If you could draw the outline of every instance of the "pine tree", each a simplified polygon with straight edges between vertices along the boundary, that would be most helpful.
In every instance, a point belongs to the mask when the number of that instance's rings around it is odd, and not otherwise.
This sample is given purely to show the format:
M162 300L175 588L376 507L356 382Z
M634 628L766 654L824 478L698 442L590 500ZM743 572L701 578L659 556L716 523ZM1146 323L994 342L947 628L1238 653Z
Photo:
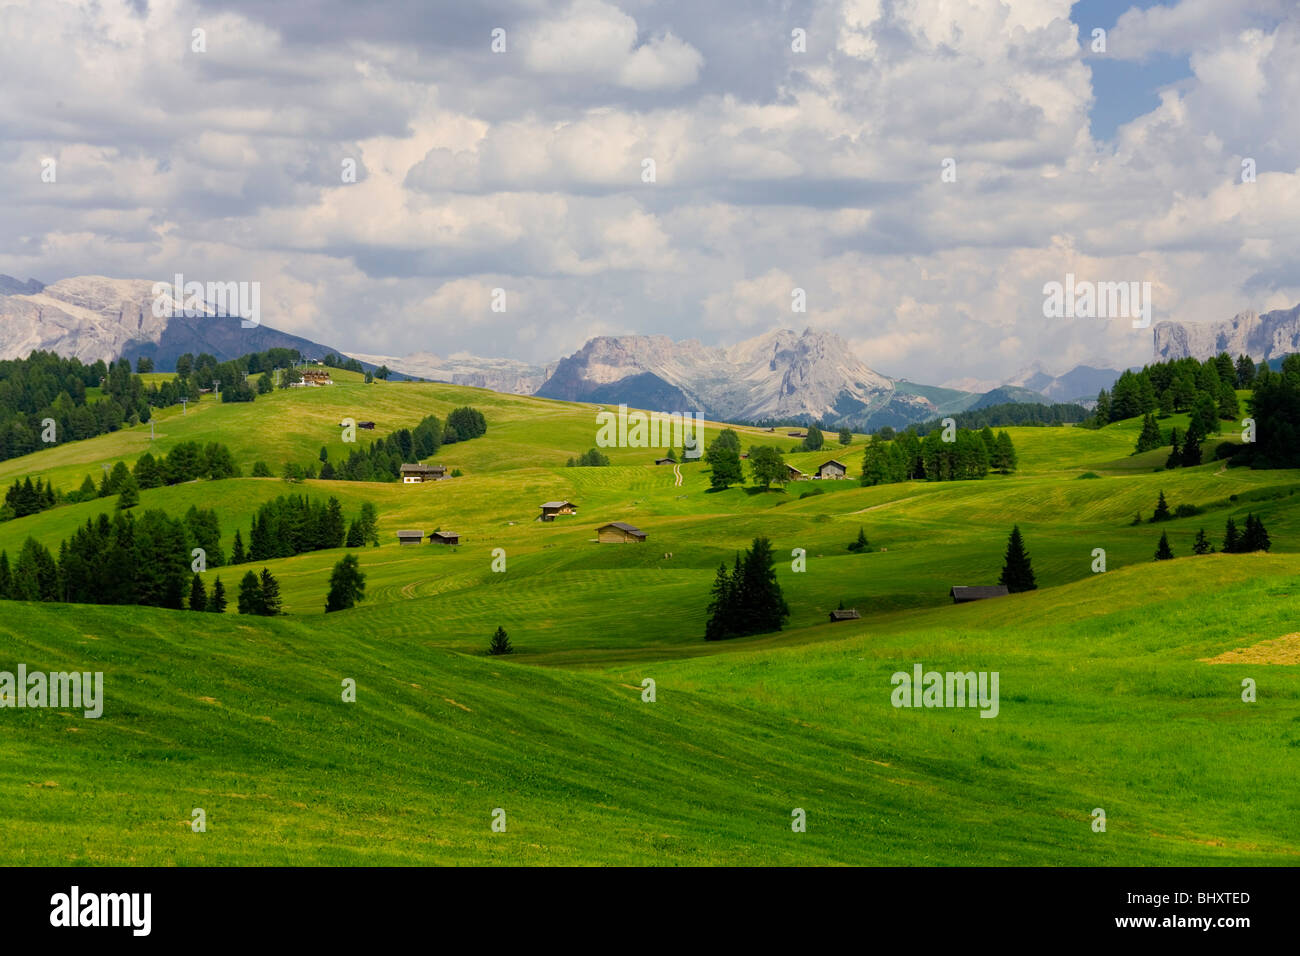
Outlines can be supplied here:
M1205 436L1205 432L1195 419L1193 420L1186 433L1180 457L1180 464L1184 467L1194 467L1201 464L1202 459L1201 442Z
M488 651L489 655L497 656L511 653L513 649L507 634L501 626L498 626L491 639Z
M1156 561L1165 560L1175 558L1168 541L1167 533L1162 533L1154 558Z
M1214 550L1207 537L1203 528L1198 530L1197 534L1194 541L1193 549L1194 555L1203 555L1213 553Z
M1162 489L1159 494L1157 505L1153 514L1150 520L1153 523L1170 520L1172 516Z
M231 555L231 564L240 564L245 563L248 559L240 531L237 529L235 532Z
M1247 553L1261 551L1268 551L1271 545L1269 536L1260 519L1256 518L1252 513L1247 516L1244 532L1240 544L1240 552Z
M1152 413L1147 413L1143 419L1142 430L1137 442L1135 453L1142 453L1162 447L1163 441L1159 427Z
M359 523L357 519L353 519L349 526L345 543L346 547L351 548L361 547L364 543L364 537Z
M333 567L325 609L327 613L351 608L365 597L365 575L359 569L357 556L350 554L340 559Z
M1004 564L999 583L1006 586L1011 594L1033 590L1037 587L1030 558L1026 551L1020 530L1016 525L1010 535Z
M240 614L265 614L261 586L257 574L250 569L242 578L239 588L237 607Z
M724 561L719 567L711 593L712 597L707 610L708 614L705 631L705 639L711 641L724 639L732 635L734 623L728 618L732 609L731 588L731 575Z
M1002 430L997 434L996 443L996 454L993 458L993 468L1004 474L1016 470L1018 462L1017 455L1011 438L1008 432Z
M754 539L751 547L744 557L739 588L736 597L746 634L763 633L781 630L790 612L775 574L775 557L769 539L760 536Z
M192 577L189 601L189 609L193 611L197 611L201 612L207 610L207 597L206 590L202 581L201 577L198 573L194 573Z
M219 576L215 580L214 586L208 601L207 607L207 611L217 613L224 613L227 606L227 600L224 586Z
M1171 451L1166 460L1165 469L1172 469L1177 467L1182 463L1181 450L1178 431L1175 426L1171 431Z
M261 602L262 609L260 613L267 616L274 616L281 613L282 603L279 585L268 569L263 568L260 578Z
M855 541L848 546L848 550L854 553L868 551L869 547L868 541L865 535L864 527L860 526L859 533Z
M128 473L120 483L116 509L121 510L127 510L139 504L139 489L135 478Z
M1233 519L1228 517L1225 528L1225 536L1222 548L1223 553L1238 553L1240 542L1239 532Z

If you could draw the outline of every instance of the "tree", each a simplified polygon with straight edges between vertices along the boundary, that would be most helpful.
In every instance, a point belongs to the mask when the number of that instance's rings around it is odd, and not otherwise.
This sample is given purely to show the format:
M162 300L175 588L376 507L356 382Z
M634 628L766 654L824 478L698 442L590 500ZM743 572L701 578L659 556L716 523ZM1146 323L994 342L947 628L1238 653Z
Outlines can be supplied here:
M201 576L195 572L192 576L189 600L189 609L193 611L206 611L208 602L206 590L202 581Z
M705 640L711 641L724 639L734 632L737 623L731 619L734 609L734 603L731 591L731 575L724 561L719 567L711 593L711 599L707 609L707 616L705 632Z
M273 476L268 465L263 461L259 460L254 463L252 470L252 477L258 478L263 477L268 478Z
M752 480L766 489L774 482L783 485L788 479L788 472L783 458L779 450L772 446L759 446L750 448L749 459Z
M808 427L806 436L802 446L804 451L818 451L824 446L824 436L821 430L814 423Z
M1150 520L1153 523L1171 520L1172 516L1162 489L1159 494L1157 505L1153 514Z
M356 518L350 522L345 542L345 546L351 548L362 547L365 543L363 533L359 522Z
M1207 537L1203 528L1199 529L1194 540L1193 551L1194 555L1203 555L1213 553L1214 550Z
M1168 541L1167 533L1162 533L1154 558L1157 561L1173 559L1175 556Z
M252 614L261 615L266 613L262 595L262 590L257 574L250 569L242 578L239 588L237 607L240 614Z
M370 502L364 502L360 510L359 520L363 537L363 542L376 547L380 545L377 530L377 516L375 506Z
M1186 433L1180 457L1180 464L1184 467L1194 467L1200 465L1202 459L1201 442L1205 436L1205 432L1194 416Z
M1221 549L1223 553L1238 553L1240 544L1240 535L1233 518L1228 518L1226 524L1224 541Z
M246 562L248 558L242 538L241 533L238 529L235 532L231 555L231 564L241 564Z
M870 551L864 528L861 525L859 531L857 538L848 547L848 551L856 553Z
M215 580L214 586L207 604L207 611L217 613L224 613L227 606L227 600L224 586L219 576Z
M351 608L365 597L365 574L360 571L357 556L350 554L340 559L333 567L325 609L326 613Z
M120 486L116 506L117 510L127 510L139 504L139 489L134 476L127 474Z
M743 471L739 454L740 444L739 437L734 430L727 428L722 431L706 449L705 460L710 469L710 487L720 491L734 484L739 484L744 482Z
M998 433L996 441L996 451L992 459L993 468L1004 474L1016 469L1018 462L1017 455L1009 433L1003 430Z
M1182 462L1182 456L1178 431L1175 426L1171 431L1171 451L1165 462L1165 469L1171 469L1178 467Z
M390 377L391 372L386 365L382 365L374 371L373 375L377 378L386 380Z
M1243 354L1238 357L1235 367L1236 388L1244 390L1252 388L1255 382L1256 374L1255 362L1248 356Z
M779 630L790 613L775 574L775 557L769 540L762 536L755 538L742 563L742 574L734 597L740 610L742 626L745 634L762 633Z
M1135 453L1141 453L1161 447L1163 443L1160 429L1153 415L1148 412L1143 419L1143 426L1136 445Z
M261 613L267 616L274 616L281 613L282 602L279 585L268 569L263 567L260 578L261 604L263 609Z
M142 356L137 358L136 371L140 374L146 374L154 371L154 364L152 359L148 357Z
M492 637L489 645L488 654L494 656L498 656L512 653L513 649L507 634L501 626L498 626Z
M853 439L853 435L850 429L846 428L842 428L838 434L838 441L843 446L847 446L851 444Z
M1033 590L1037 587L1030 557L1027 552L1017 524L1010 535L1004 563L999 583L1006 586L1011 593L1018 593Z
M1267 552L1271 546L1270 538L1261 521L1252 514L1248 514L1246 521L1244 533L1241 540L1240 549L1243 553L1262 551Z

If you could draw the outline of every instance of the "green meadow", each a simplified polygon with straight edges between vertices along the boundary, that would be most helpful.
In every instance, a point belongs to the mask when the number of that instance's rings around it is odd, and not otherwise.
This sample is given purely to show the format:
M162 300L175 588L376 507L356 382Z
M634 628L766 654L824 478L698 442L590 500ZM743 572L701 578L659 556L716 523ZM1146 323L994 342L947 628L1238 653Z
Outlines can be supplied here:
M347 457L340 420L375 420L360 443L466 404L484 412L487 436L442 447L435 460L463 476L420 485L242 478L146 490L138 507L180 515L193 504L218 511L225 552L261 503L286 493L338 498L348 519L368 500L378 508L381 546L264 562L281 583L286 615L272 619L235 615L234 588L247 566L208 569L226 584L232 603L226 616L154 609L0 602L0 669L104 671L104 714L0 708L0 848L10 864L472 864L1293 865L1300 861L1300 816L1294 782L1300 763L1300 631L1294 617L1300 568L1300 472L1203 466L1166 472L1163 451L1132 457L1139 422L1102 428L1012 428L1019 470L974 481L860 487L856 481L794 482L782 489L710 491L705 465L654 466L661 449L608 449L610 468L565 468L565 462L595 445L596 407L431 383L372 383L338 371L334 387L278 391L247 405L202 401L147 424L0 463L0 484L38 475L69 491L114 464L190 441L226 443L242 469ZM791 616L784 631L713 645L701 640L713 574L760 534L772 539ZM1000 711L893 707L891 675L924 669L999 673ZM1038 579L1038 591L954 607L950 586L996 583L1011 525L1022 528ZM52 547L114 502L103 498L0 524L0 547L12 557L29 535ZM1198 528L1218 546L1226 520L1254 512L1273 536L1271 554L1190 556ZM323 614L329 571L344 553L358 553L368 598L354 610ZM842 448L829 433L825 450L785 456L805 472L833 456L860 473L865 436ZM618 519L647 532L645 544L597 544L595 528ZM396 530L457 531L460 545L398 547ZM1156 525L1146 523L1162 490L1171 506L1196 505L1205 513ZM541 524L537 505L552 498L576 501L579 514ZM784 430L741 429L742 442L794 447ZM515 654L485 655L496 626L508 630ZM1160 532L1167 532L1177 560L1152 562ZM839 604L860 610L860 621L828 622ZM193 809L206 811L206 833L191 830ZM862 527L870 552L846 550ZM806 812L806 833L791 830L794 810ZM356 702L342 700L343 681L356 681ZM505 811L506 832L492 830L495 809ZM1094 831L1094 809L1105 810L1106 831Z

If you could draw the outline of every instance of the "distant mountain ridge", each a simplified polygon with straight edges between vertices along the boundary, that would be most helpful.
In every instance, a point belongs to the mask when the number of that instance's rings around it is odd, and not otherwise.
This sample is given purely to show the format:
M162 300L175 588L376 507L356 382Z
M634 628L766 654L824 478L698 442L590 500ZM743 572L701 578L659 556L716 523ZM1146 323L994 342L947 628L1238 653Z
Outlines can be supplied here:
M1227 321L1187 323L1172 321L1157 322L1153 327L1154 351L1156 362L1191 357L1203 361L1225 351L1235 358L1243 353L1260 362L1300 351L1300 305L1288 310L1276 310L1260 315L1253 311L1243 311Z
M206 352L223 361L274 347L295 348L306 358L318 359L340 350L263 325L245 329L237 317L186 317L182 315L154 316L154 280L82 276L62 280L48 285L30 279L26 283L0 274L0 358L23 358L35 350L51 351L88 362L145 356L153 360L158 371L172 371L180 354Z

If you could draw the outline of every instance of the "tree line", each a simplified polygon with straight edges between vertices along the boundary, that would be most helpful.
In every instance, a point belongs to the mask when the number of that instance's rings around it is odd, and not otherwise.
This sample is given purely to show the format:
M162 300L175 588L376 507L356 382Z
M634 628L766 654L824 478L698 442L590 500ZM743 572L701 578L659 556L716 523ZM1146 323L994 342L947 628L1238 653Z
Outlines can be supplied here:
M431 458L445 445L480 437L487 432L486 419L479 410L465 406L450 411L445 424L435 415L428 416L412 429L398 429L386 438L379 438L365 447L352 450L346 460L336 465L328 460L326 450L322 449L319 477L324 480L369 481L387 482L399 480L401 465ZM303 477L315 477L317 467L313 464L297 473Z
M985 427L1028 426L1056 426L1079 423L1085 420L1089 413L1082 405L1067 403L1026 403L1008 402L956 413L950 416L959 428L980 429ZM917 433L923 436L943 427L942 419L935 419L915 426ZM893 438L893 428L878 429L877 434L885 432L884 438Z

